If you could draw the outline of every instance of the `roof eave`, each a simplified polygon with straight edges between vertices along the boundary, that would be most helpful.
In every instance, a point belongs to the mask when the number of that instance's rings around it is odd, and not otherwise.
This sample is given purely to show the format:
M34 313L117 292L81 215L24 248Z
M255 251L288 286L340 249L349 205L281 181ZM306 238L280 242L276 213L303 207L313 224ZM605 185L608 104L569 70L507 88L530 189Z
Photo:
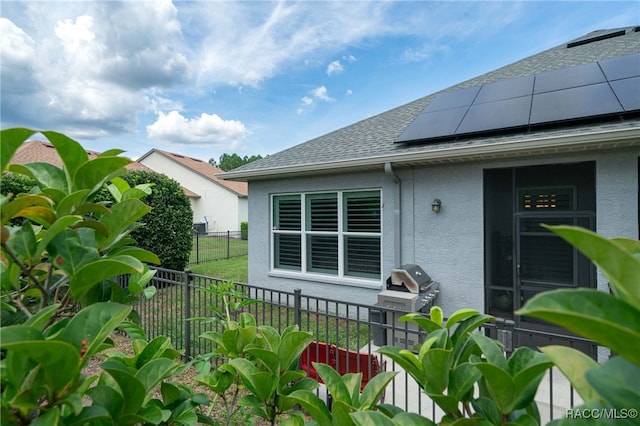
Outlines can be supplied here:
M587 151L619 148L640 145L640 126L622 129L598 131L557 136L540 137L499 142L472 146L466 145L409 153L400 153L381 156L334 161L327 163L317 163L242 171L230 171L216 176L222 179L236 181L246 181L310 175L320 173L347 171L361 171L374 169L388 162L397 165L439 164L481 160L530 156L579 151Z

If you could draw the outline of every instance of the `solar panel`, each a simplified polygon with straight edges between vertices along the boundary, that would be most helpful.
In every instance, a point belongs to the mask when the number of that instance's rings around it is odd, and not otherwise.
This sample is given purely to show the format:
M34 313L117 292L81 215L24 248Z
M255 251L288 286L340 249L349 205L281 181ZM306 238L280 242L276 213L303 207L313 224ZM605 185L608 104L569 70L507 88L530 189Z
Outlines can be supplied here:
M638 76L640 75L640 54L634 54L632 55L628 55L601 61L600 64L605 75L609 81Z
M607 80L596 62L567 68L541 73L535 75L534 94L542 93L557 90L604 82Z
M613 91L622 105L625 111L629 111L640 110L640 77L635 77L631 78L609 82Z
M475 103L490 102L500 100L509 99L522 96L531 95L533 92L534 77L532 75L523 77L506 80L482 85L482 86L474 102Z
M594 85L584 86L534 95L531 109L530 124L546 123L572 119L583 118L600 115L623 112L624 110L610 88L608 83L601 83Z
M462 107L445 110L423 113L414 120L397 139L396 142L402 142L420 139L426 139L443 137L453 135L469 107Z
M444 93L439 96L435 99L425 108L424 112L429 112L460 107L463 106L468 106L472 104L481 86L475 86L467 88Z
M480 85L443 93L434 99L424 110L405 130L395 142L405 142L445 138L538 125L609 115L640 111L640 54L633 54L592 63L506 80Z
M529 125L529 114L531 106L531 95L522 97L472 105L457 130L458 134L472 133L523 126Z

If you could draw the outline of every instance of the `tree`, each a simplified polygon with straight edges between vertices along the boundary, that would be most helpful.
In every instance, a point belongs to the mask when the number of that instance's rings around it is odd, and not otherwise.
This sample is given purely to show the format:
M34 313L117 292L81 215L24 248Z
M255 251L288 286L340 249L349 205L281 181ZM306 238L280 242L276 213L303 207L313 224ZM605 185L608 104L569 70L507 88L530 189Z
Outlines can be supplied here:
M138 222L151 208L139 199L149 194L151 185L128 186L118 177L126 173L125 166L132 160L119 156L122 150L108 150L90 161L86 152L76 141L56 132L41 132L54 146L63 161L64 169L48 163L8 164L19 145L36 132L30 129L16 128L0 131L0 170L23 175L34 180L35 186L25 186L29 191L0 196L1 216L0 288L2 319L0 330L1 373L0 378L0 415L3 424L22 425L60 425L83 424L116 425L151 424L195 424L200 420L195 409L208 401L182 385L165 382L182 366L174 360L181 354L171 346L168 337L161 336L147 344L144 332L129 320L134 317L129 301L137 295L153 296L155 288L146 286L155 273L145 264L160 262L154 253L135 246L129 234L143 224ZM109 334L117 328L124 330L134 339L135 357L112 356L101 364L102 374L85 378L82 371L92 357L110 346ZM106 183L111 186L115 201L108 206L96 201L97 194ZM161 386L162 400L154 398L153 389ZM120 284L114 279L127 275L127 285ZM23 219L19 224L12 219Z
M262 156L258 154L258 155L247 156L241 157L236 153L230 154L225 153L220 156L218 163L213 157L209 161L210 164L223 170L224 171L229 171L262 158Z
M130 171L120 178L131 188L137 185L150 184L152 190L140 199L151 207L151 211L145 216L144 221L145 226L135 229L131 235L140 247L154 252L160 259L160 266L167 269L182 270L187 266L192 245L193 231L193 213L190 202L177 181L159 173L144 171ZM110 195L105 188L99 195L99 199L113 201L113 188Z

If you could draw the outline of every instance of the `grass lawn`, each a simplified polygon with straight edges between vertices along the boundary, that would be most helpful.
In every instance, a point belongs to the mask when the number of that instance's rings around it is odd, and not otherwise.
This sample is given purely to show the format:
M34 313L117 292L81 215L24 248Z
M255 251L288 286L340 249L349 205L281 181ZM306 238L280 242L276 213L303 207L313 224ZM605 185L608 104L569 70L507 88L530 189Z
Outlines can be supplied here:
M153 336L163 334L171 336L173 340L182 340L184 323L183 317L184 309L183 290L173 286L166 288L160 289L156 295L153 303L147 305L140 312L149 328L153 330ZM357 349L371 338L369 329L366 324L344 319L339 319L321 314L317 315L311 312L304 312L301 319L301 329L314 333L318 341L330 342L351 349ZM195 274L240 283L248 283L248 255L234 258L214 261L191 266L191 270ZM267 303L260 303L248 306L245 310L251 312L261 324L266 324L281 328L294 322L293 311L284 307L273 306ZM192 326L192 342L199 342L198 336L205 330L202 325L195 322ZM194 289L191 298L192 304L199 305L204 293ZM214 312L200 311L201 305L197 313L192 311L193 316L211 316Z
M248 255L226 259L222 259L199 264L195 265L191 265L190 269L193 273L210 277L241 283L248 283Z

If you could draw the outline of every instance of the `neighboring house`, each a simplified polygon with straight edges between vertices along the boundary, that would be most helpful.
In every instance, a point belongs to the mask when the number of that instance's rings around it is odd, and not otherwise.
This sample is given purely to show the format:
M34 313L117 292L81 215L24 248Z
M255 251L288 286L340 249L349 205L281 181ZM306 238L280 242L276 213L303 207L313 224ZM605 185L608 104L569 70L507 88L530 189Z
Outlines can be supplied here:
M241 222L248 221L247 202L247 184L243 182L230 182L219 179L216 175L224 172L205 161L157 149L153 149L140 157L137 161L155 171L164 174L180 183L188 192L194 214L194 223L201 224L209 232L239 231Z
M441 287L437 302L448 316L458 308L469 307L514 320L522 332L515 344L537 344L527 339L526 330L566 333L545 323L515 316L513 312L538 292L555 288L590 287L608 291L606 279L571 247L540 227L538 223L581 225L605 236L639 237L640 92L640 27L595 31L569 43L548 50L228 172L218 177L249 183L249 220L250 224L249 282L284 291L300 288L304 294L374 305L392 269L407 264L419 264ZM594 354L593 346L583 346L584 351Z
M10 164L24 164L36 162L42 162L52 164L58 167L63 167L62 161L55 148L52 143L34 140L30 140L25 142L19 146L11 160ZM136 170L151 171L147 167L139 163L133 162L125 166L129 170ZM86 150L89 160L91 160L99 156L100 152Z

